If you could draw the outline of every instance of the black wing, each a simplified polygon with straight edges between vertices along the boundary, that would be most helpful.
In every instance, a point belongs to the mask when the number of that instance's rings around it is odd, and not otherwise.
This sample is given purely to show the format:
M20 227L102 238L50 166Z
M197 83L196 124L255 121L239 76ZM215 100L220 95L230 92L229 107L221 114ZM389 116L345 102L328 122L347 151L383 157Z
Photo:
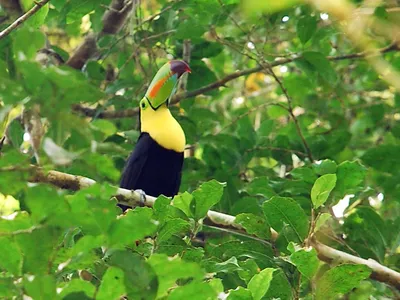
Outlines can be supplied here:
M142 173L144 167L148 158L149 152L152 142L151 138L148 133L142 133L139 137L136 145L134 149L130 155L127 161L123 172L121 177L120 186L121 188L130 189L130 190L134 189L138 189L137 184Z

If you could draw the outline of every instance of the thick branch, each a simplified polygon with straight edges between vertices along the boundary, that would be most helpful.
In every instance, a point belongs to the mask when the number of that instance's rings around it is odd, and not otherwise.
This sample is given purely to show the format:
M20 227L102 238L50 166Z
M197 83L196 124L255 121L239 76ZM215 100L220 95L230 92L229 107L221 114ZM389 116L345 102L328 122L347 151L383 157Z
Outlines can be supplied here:
M10 25L0 33L0 40L8 35L14 30L22 24L32 16L38 11L46 4L51 0L43 0L39 2L35 2L35 5L27 12L18 18Z
M335 264L340 263L345 263L362 264L368 266L372 270L371 279L386 283L400 290L400 273L380 264L376 261L372 259L368 259L368 260L358 257L349 254L335 249L320 243L314 239L311 239L311 245L317 250L318 256L321 260L329 263L334 262Z
M320 243L313 238L310 243L316 250L320 259L328 263L345 263L362 264L367 266L372 269L371 279L386 283L400 290L400 273L386 267L371 259L367 260L335 249ZM39 169L34 169L34 173L32 181L37 182L49 183L58 187L65 189L78 190L92 185L97 183L93 180L85 177L68 174L56 171L51 171L45 173ZM208 221L219 227L232 227L237 230L243 230L241 226L235 223L235 217L230 215L225 214L210 210L207 214ZM116 196L120 203L133 207L139 204L140 198L140 194L134 191L118 188L116 192ZM145 205L151 207L155 204L156 198L147 195ZM276 238L276 232L273 231L274 238Z
M176 94L172 99L171 103L175 104L181 101L181 100L197 96L226 85L230 81L245 76L262 71L265 67L261 66L259 66L252 68L240 71L236 71L228 75L221 79L195 90ZM85 114L85 116L111 119L118 118L129 118L137 115L139 111L137 108L126 109L122 111L103 111L99 113L97 109L90 108L79 105L75 105L73 108L74 111ZM399 47L398 42L394 42L386 47L382 48L377 51L371 52L362 52L336 56L328 56L327 59L331 61L335 61L344 60L365 58L366 57L379 55L394 51L399 51ZM299 55L297 55L292 57L279 59L268 64L270 68L282 65L296 61L303 57Z
M133 1L117 0L113 0L108 11L106 11L103 17L103 28L99 35L89 34L82 43L75 51L74 53L69 59L66 64L76 69L81 69L89 59L97 53L97 49L96 40L103 35L108 34L117 34L124 24L127 18L132 10L133 5Z

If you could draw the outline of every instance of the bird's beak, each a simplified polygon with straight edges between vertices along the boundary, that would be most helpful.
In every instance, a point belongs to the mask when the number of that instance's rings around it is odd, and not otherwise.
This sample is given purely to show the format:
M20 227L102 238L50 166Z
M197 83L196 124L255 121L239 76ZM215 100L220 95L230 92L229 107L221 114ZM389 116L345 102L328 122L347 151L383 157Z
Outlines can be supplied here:
M163 65L156 74L151 83L147 91L145 96L150 103L151 107L155 110L168 101L175 91L178 80L183 74L187 72L191 72L190 68L186 62L179 60L172 60Z

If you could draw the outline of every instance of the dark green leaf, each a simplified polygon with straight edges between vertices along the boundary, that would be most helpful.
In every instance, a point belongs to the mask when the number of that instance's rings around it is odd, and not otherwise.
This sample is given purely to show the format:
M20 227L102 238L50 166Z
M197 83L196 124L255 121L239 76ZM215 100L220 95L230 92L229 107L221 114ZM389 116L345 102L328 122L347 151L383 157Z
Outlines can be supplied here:
M269 239L270 237L270 228L265 219L255 215L247 213L243 213L245 214L241 214L237 215L235 219L235 223L239 224L245 229L247 233L256 235L257 236L264 239Z
M279 232L283 230L284 224L286 224L294 231L297 241L301 242L307 235L309 226L307 217L304 212L302 208L291 198L279 197L275 196L270 199L263 204L264 213L269 223L273 228Z
M316 17L309 16L305 16L300 18L297 24L297 34L301 42L304 44L312 37L315 32L317 28L317 22L315 18Z

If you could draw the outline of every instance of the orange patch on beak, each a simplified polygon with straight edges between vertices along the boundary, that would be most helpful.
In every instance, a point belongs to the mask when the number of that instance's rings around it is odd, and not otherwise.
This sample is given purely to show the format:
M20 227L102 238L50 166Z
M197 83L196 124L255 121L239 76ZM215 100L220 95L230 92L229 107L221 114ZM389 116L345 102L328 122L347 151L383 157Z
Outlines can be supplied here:
M169 78L171 76L167 76L163 78L162 78L156 83L155 84L153 88L151 90L149 94L150 97L153 98L154 98L160 89L163 85Z

